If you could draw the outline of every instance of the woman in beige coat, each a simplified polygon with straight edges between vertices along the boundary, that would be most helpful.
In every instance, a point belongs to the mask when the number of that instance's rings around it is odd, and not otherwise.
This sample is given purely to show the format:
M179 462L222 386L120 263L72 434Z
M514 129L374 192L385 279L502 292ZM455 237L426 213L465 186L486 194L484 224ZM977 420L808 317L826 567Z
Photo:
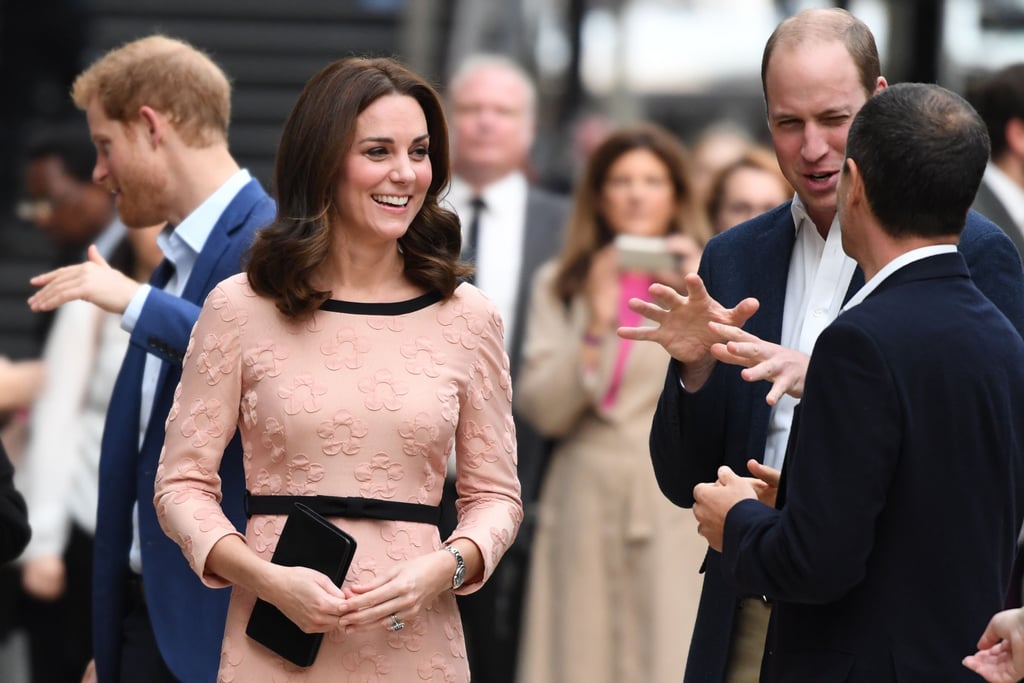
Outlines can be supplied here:
M531 303L523 368L515 398L519 409L543 434L558 439L542 489L529 578L518 680L527 683L677 683L681 680L700 588L696 570L706 550L690 511L674 507L658 490L648 452L648 433L669 358L661 348L617 338L617 326L642 324L625 304L632 297L643 297L654 280L680 287L681 275L696 270L700 249L709 233L695 212L681 148L669 133L652 125L614 132L593 154L578 188L563 254L538 270Z

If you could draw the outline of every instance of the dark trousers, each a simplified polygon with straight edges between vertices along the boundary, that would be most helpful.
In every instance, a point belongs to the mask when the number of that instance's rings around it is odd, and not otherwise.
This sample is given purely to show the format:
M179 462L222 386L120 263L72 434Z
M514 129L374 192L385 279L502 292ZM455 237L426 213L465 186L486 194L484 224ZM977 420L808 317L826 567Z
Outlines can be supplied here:
M128 591L128 611L122 623L121 681L128 683L136 681L150 683L180 683L169 670L160 654L149 617L141 578L134 577L129 580Z
M63 558L65 565L65 592L54 601L39 600L25 594L22 598L21 614L23 624L29 639L30 664L33 683L79 683L92 654L91 605L93 537L77 526L73 524Z

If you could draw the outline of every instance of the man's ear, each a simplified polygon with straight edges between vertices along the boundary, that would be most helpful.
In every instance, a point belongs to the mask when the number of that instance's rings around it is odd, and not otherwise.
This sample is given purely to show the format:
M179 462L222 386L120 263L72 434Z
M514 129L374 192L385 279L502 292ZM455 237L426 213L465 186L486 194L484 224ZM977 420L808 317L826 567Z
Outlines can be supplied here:
M139 117L143 131L144 131L151 146L155 149L163 138L166 132L167 120L162 114L147 105L144 105L139 108Z
M862 176L856 162L852 158L846 157L844 160L844 172L846 175L845 181L847 188L847 206L855 205L865 198L863 180Z

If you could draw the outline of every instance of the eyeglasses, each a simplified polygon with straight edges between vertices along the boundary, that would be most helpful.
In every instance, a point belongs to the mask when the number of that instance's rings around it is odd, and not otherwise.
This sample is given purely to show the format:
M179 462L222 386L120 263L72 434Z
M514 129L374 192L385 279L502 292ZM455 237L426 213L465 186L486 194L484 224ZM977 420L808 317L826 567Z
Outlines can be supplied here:
M46 221L62 206L74 200L78 195L79 191L69 191L56 198L26 199L18 201L15 205L15 215L20 219L27 222Z

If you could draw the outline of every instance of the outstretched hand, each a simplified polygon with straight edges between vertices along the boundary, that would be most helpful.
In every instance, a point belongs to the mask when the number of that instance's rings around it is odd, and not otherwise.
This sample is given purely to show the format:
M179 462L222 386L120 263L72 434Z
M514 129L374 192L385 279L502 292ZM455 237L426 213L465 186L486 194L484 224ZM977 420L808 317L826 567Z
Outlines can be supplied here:
M33 312L50 311L69 301L78 299L90 302L111 313L123 314L135 293L141 285L131 278L110 266L100 254L96 246L92 245L88 248L87 260L82 263L64 267L35 276L29 282L40 289L27 300Z
M617 332L621 338L643 341L653 341L661 345L674 358L684 364L696 379L687 379L687 388L696 388L705 381L716 361L711 354L711 346L722 341L708 323L721 323L739 328L758 310L759 302L753 298L744 299L732 308L726 308L709 295L700 276L691 272L683 280L686 290L684 295L663 284L652 284L649 290L653 302L648 302L635 298L628 301L631 310L656 323L654 327L620 327Z
M785 393L797 399L801 398L809 359L809 355L761 339L733 325L710 322L709 327L722 340L711 347L711 355L718 361L744 367L741 377L748 382L764 380L771 382L772 386L766 398L768 404L774 406Z
M963 659L963 665L981 676L990 683L1016 683L1024 677L1024 607L1000 612L993 616L977 644L978 652Z

